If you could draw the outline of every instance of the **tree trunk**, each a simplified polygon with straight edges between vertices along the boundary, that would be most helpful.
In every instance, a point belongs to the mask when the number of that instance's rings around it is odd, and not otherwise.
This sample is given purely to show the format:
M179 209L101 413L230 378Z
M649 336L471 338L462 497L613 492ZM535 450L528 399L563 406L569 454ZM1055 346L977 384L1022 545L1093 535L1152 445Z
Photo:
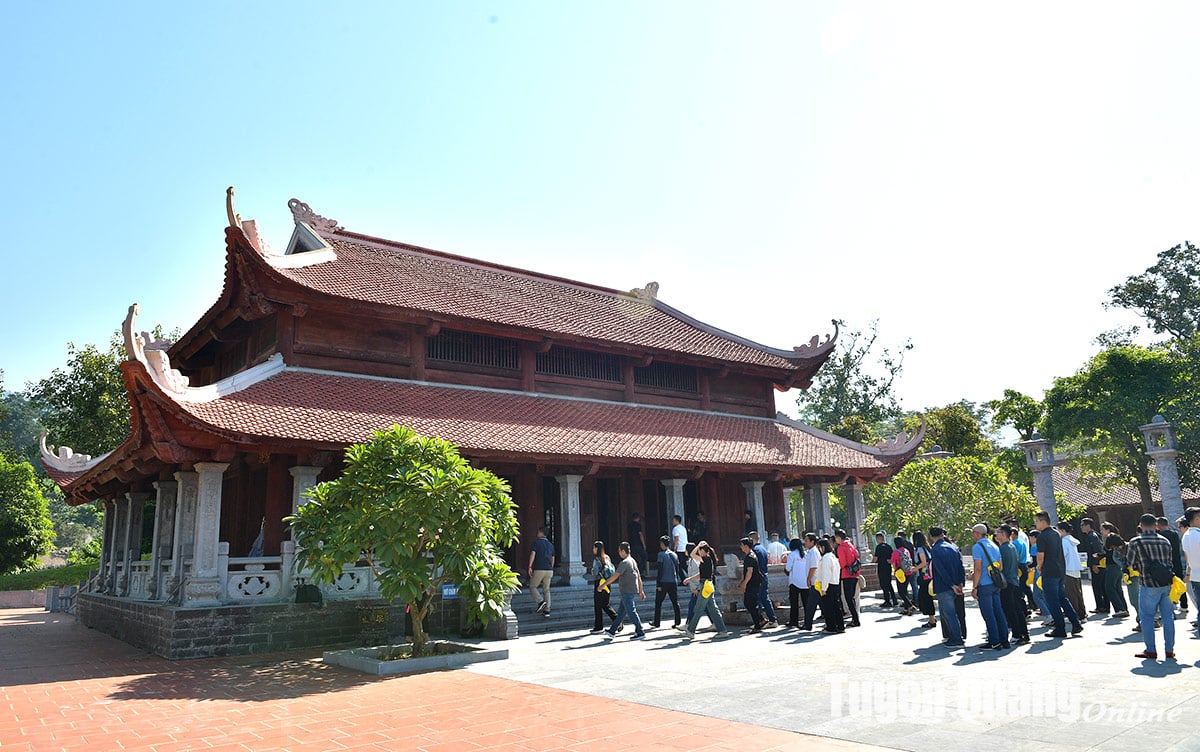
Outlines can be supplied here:
M1141 501L1142 510L1143 514L1150 513L1155 513L1153 504L1152 491L1149 476L1147 461L1137 461L1134 466L1134 475L1137 485Z
M432 598L428 596L422 596L416 603L410 604L410 617L412 625L413 645L412 656L417 657L425 654L427 648L428 636L425 630L425 620L432 602Z

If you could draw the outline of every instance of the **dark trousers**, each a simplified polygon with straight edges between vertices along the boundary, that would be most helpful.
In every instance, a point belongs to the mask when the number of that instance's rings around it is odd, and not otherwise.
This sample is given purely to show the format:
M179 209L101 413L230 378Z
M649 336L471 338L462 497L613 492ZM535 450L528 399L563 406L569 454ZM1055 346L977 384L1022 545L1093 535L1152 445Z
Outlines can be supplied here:
M857 626L860 622L855 597L857 593L858 580L857 575L841 579L841 586L846 605L849 610L850 623Z
M760 595L759 588L748 586L743 596L743 606L751 616L754 626L761 628L765 623L762 617L759 602Z
M789 616L787 624L792 627L798 627L800 624L800 612L804 591L800 588L789 583Z
M1017 586L1012 583L1000 592L1001 602L1005 617L1013 639L1028 639L1029 635L1024 604L1023 595Z
M891 570L890 566L883 566L877 566L878 577L883 593L885 606L894 606L898 603L896 594L893 588L892 581Z
M1023 611L1031 611L1037 609L1033 595L1031 586L1027 583L1029 569L1028 565L1020 564L1019 567L1018 588L1019 604Z
M821 598L814 587L810 587L803 590L804 610L804 619L802 627L810 630L813 626L813 621L820 604Z
M1091 573L1091 585L1093 594L1096 604L1096 610L1106 613L1110 612L1110 601L1105 584L1105 570L1101 569L1096 572Z
M594 620L594 629L598 630L603 628L602 614L607 614L611 619L616 619L616 612L610 605L610 592L593 590Z
M1111 605L1112 610L1117 613L1128 612L1128 606L1122 590L1123 576L1120 567L1113 565L1101 571L1101 575L1105 583L1107 596Z
M681 615L678 600L677 585L675 582L663 583L659 582L656 587L654 619L651 626L658 626L661 621L661 616L662 606L665 598L670 598L674 613L674 623L679 624L681 620Z
M961 594L954 594L954 609L961 631L961 638L965 640L967 637L967 623L965 617L965 597ZM942 635L944 639L951 639L951 634L945 621L945 615L943 615L941 626Z
M831 632L845 632L845 627L842 609L840 587L830 587L820 598L821 610L825 625L825 630Z

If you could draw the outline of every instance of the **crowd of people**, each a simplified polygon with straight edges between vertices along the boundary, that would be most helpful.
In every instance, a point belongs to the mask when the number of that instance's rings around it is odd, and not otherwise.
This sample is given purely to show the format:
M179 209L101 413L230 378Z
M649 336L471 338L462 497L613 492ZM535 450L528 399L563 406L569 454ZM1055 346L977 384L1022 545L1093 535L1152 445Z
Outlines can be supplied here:
M983 521L972 527L969 562L942 527L893 535L876 534L873 554L885 610L898 609L902 615L920 615L923 628L941 626L942 644L952 649L966 644L966 597L977 601L986 636L978 649L1005 650L1031 642L1029 623L1038 618L1052 640L1080 635L1090 614L1133 619L1145 645L1136 658L1158 659L1156 628L1162 629L1164 658L1175 659L1175 608L1188 612L1187 590L1200 603L1200 508L1189 508L1176 523L1183 534L1175 533L1166 517L1143 515L1137 532L1126 540L1114 524L1083 518L1077 529L1069 522L1052 523L1048 514L1039 513L1028 531L1013 518L993 527ZM785 546L775 533L765 545L754 529L738 542L742 561L736 587L754 633L779 626L811 632L819 621L824 633L839 634L861 625L859 598L864 581L860 553L842 529L826 536L808 533ZM713 546L703 539L692 543L680 517L672 519L671 534L658 538L654 618L644 625L635 606L643 598L647 555L637 556L637 544L621 542L615 563L600 540L594 543L589 578L594 588L594 633L611 640L631 621L634 639L643 639L647 628L660 628L665 604L669 599L673 626L691 641L702 619L708 617L719 639L731 636L717 599L716 579L721 563ZM770 565L782 564L788 579L787 621L781 626L769 590ZM541 567L553 568L553 548L536 544L530 560L530 579L540 585L548 579ZM1082 572L1089 571L1094 609L1086 609ZM534 591L538 610L549 614L549 591ZM614 586L620 600L616 609L610 603ZM689 599L681 604L680 588ZM1200 633L1200 619L1192 626Z

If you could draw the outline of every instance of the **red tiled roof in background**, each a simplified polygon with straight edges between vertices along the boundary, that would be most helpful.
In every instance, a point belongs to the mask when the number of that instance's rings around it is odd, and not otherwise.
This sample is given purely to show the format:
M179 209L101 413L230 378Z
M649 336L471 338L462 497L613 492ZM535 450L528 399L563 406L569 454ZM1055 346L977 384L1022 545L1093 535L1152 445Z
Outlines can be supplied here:
M277 273L315 291L344 298L552 334L559 334L653 350L668 351L731 362L788 370L815 366L812 359L822 353L802 354L762 346L694 321L662 304L617 291L490 264L394 242L337 232L323 235L336 252L337 259L305 267L276 269Z
M1082 482L1080 470L1065 464L1058 464L1053 469L1052 478L1055 491L1063 493L1067 501L1090 507L1118 507L1122 506L1141 507L1140 493L1135 486L1124 484L1117 484L1103 490L1098 490L1090 488ZM1200 492L1184 489L1182 495L1185 502L1200 500ZM1161 504L1161 495L1156 485L1151 486L1151 496L1154 504Z
M289 369L245 389L209 402L177 402L178 408L219 431L255 437L344 445L367 440L376 431L400 423L422 434L439 436L470 452L511 453L515 456L562 457L570 461L601 460L647 465L653 463L734 466L750 469L819 472L856 471L886 475L897 459L862 451L773 420L708 412L361 377L299 369Z

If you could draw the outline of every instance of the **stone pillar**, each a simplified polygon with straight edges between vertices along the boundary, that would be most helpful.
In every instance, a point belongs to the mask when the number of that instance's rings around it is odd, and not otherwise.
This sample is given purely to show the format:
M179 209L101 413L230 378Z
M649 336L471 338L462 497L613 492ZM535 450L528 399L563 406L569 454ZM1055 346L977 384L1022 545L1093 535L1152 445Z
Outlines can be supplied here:
M174 473L177 484L177 490L171 563L167 583L167 590L163 597L167 599L175 600L182 581L186 574L185 561L193 556L196 512L199 475L195 472L181 472Z
M123 571L117 592L121 596L130 596L132 582L131 571L133 562L140 561L141 551L142 522L145 503L149 498L150 494L142 492L130 492L126 494L128 502L124 523Z
M300 507L307 503L308 499L304 494L317 484L317 478L324 468L313 466L292 466L289 471L293 478L292 505L292 514L294 515Z
M1054 494L1053 479L1053 470L1055 463L1053 443L1043 438L1036 432L1030 440L1019 443L1025 453L1026 463L1033 474L1035 496L1041 509L1049 515L1051 525L1058 525L1057 507Z
M556 477L560 491L560 527L563 538L561 542L563 551L558 552L559 557L566 559L567 566L563 584L585 584L584 579L586 568L582 560L579 485L583 475L561 475Z
M150 600L159 600L162 596L164 582L161 574L162 562L172 556L176 500L178 483L174 481L159 481L152 484L156 490L156 500L150 576L148 587Z
M112 563L115 557L115 551L116 509L115 502L106 499L102 501L104 512L104 524L99 576L99 592L107 593L111 591Z
M814 532L821 534L832 533L830 503L828 491L830 484L824 483L811 483L815 526Z
M1170 522L1170 526L1177 530L1176 520L1183 516L1184 510L1176 460L1178 453L1173 427L1160 415L1155 415L1149 424L1138 427L1145 437L1146 452L1155 462L1157 474L1157 481L1162 502L1163 514Z
M195 521L193 569L184 586L184 606L202 606L219 605L221 601L221 587L219 565L219 538L223 473L229 467L227 463L202 462L194 464L198 475L198 489Z
M843 486L846 497L848 521L847 519L848 532L855 546L861 550L868 547L868 541L873 541L865 527L865 502L863 494L863 486L852 479Z
M758 529L760 540L764 545L768 539L765 519L762 488L766 483L762 481L748 481L741 484L745 492L747 508L752 510Z
M668 509L670 515L677 515L684 520L685 507L684 500L683 488L686 483L686 479L667 479L660 481L666 490L666 500ZM668 529L668 536L671 523L668 519L667 523Z
M802 490L802 504L804 521L802 527L802 532L817 532L816 518L816 514L813 489L811 485L806 485Z

